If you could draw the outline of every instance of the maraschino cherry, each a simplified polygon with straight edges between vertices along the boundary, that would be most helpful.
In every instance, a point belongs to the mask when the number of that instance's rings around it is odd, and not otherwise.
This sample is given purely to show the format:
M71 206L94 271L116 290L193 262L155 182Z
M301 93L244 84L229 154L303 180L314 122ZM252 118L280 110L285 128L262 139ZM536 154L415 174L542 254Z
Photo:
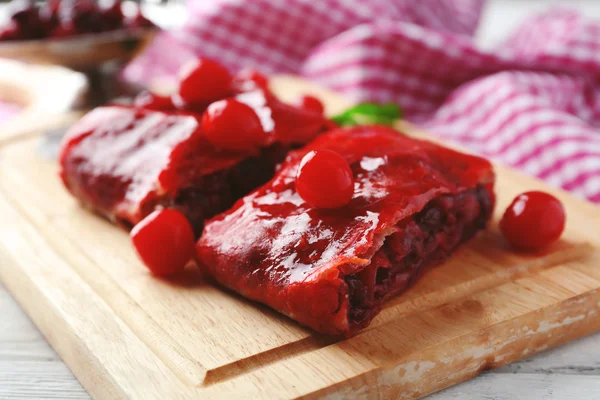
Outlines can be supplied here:
M130 236L133 244L142 261L155 276L166 276L181 271L194 255L195 245L194 235L191 225L187 219L181 212L171 209L156 210L138 223L131 231Z
M506 240L515 248L527 250L535 250L543 248L556 241L561 235L565 226L566 217L564 208L561 202L553 196L547 193L538 191L530 191L517 196L506 210L500 222L500 229Z
M354 190L354 179L352 171L348 163L342 156L335 152L328 150L314 150L305 155L301 161L296 178L296 189L299 195L310 205L317 208L336 208L344 206L352 199Z
M216 148L226 150L245 153L254 153L262 146L267 144L268 136L265 132L258 116L250 106L231 98L212 103L203 115L202 124L204 132L207 138Z
M321 101L315 97L309 95L305 95L298 98L297 102L298 106L306 110L313 111L322 114L324 111L324 107Z
M182 67L179 76L179 87L178 92L175 96L174 103L188 109L203 109L212 102L228 97L232 91L231 85L232 79L231 75L227 69L215 61L205 58L202 58L191 61Z

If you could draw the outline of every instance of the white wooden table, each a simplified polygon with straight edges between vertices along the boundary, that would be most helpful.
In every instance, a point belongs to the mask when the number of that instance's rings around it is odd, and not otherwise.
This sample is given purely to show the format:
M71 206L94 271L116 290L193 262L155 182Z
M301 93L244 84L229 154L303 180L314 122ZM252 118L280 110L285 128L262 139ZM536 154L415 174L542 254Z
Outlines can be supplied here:
M485 373L474 379L431 396L433 400L467 399L516 400L522 399L549 400L575 399L582 400L600 400L600 333L499 369ZM58 356L47 343L36 328L0 282L0 399L89 399L88 395ZM526 14L554 3L562 3L580 8L587 16L600 18L600 1L594 0L490 0L486 8L478 37L483 46L493 45L523 19Z

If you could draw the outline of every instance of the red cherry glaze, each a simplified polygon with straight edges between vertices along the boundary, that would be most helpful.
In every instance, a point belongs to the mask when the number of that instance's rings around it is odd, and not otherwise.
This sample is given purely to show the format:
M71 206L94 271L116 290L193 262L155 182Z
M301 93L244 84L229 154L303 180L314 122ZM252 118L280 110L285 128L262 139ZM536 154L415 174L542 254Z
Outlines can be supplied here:
M205 134L208 139L216 148L226 150L245 153L255 153L259 148L267 143L269 137L263 129L260 119L254 110L249 106L234 99L230 98L212 103L207 109L203 116L202 125Z
M203 108L210 103L228 97L231 93L231 84L232 78L229 72L220 64L210 59L202 58L188 63L181 68L179 75L179 86L178 97L180 101L187 108Z
M141 259L154 275L161 276L169 275L183 270L185 266L193 257L195 247L194 234L188 219L180 212L172 209L156 210L146 217L133 228L130 235L133 244Z
M320 208L337 208L345 205L352 199L354 191L354 180L352 171L348 163L342 156L335 152L328 150L315 150L306 154L303 158L298 169L296 179L296 189L298 193L306 202L315 207Z
M500 222L500 228L505 239L515 248L529 250L535 250L546 246L556 241L564 231L566 216L565 211L561 202L550 194L538 191L531 191L518 195L506 210Z
M170 96L161 96L147 91L143 91L136 96L134 100L134 106L140 108L162 111L167 110L174 110L175 108Z
M315 97L308 95L304 95L299 98L297 102L298 106L306 110L313 111L322 114L324 111L324 107L321 101Z

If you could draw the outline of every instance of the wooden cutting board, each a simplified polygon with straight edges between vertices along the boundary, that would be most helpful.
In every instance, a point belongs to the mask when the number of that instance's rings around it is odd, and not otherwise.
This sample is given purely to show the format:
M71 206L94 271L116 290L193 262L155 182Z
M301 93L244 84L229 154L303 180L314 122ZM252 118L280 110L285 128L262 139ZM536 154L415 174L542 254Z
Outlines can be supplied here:
M600 208L503 167L498 167L498 207L491 227L443 265L430 272L409 292L389 302L370 327L351 339L339 340L318 335L269 309L213 285L192 268L174 280L152 278L134 255L126 233L79 207L58 182L55 162L40 157L36 150L39 140L30 138L4 145L0 150L0 277L91 395L96 398L113 399L267 398L326 397L412 398L422 396L470 378L489 368L493 368L579 337L600 330ZM516 193L539 188L556 194L567 207L568 223L563 239L542 255L520 255L508 249L498 233L496 221ZM326 102L328 112L335 112L349 105L342 98L294 79L282 77L274 81L275 89L286 99L300 93L318 93ZM421 135L417 129L404 124L403 129L412 134Z

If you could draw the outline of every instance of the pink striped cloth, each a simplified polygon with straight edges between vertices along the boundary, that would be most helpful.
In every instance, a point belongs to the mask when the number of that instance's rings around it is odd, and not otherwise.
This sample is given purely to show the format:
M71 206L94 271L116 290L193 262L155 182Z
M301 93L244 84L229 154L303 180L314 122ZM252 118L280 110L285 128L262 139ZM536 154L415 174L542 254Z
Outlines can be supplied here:
M446 139L458 142L476 152L515 167L600 204L600 21L590 21L570 9L556 9L529 19L506 41L490 52L478 48L473 39L482 7L483 0L212 0L190 0L189 20L182 30L163 34L123 71L125 79L141 84L174 75L182 63L198 55L212 57L235 69L251 65L267 73L295 72L357 101L397 102L403 108L407 119Z

